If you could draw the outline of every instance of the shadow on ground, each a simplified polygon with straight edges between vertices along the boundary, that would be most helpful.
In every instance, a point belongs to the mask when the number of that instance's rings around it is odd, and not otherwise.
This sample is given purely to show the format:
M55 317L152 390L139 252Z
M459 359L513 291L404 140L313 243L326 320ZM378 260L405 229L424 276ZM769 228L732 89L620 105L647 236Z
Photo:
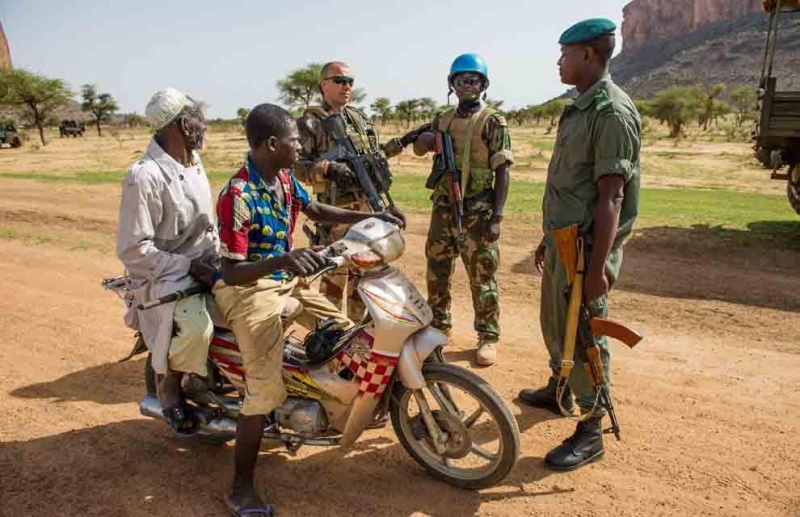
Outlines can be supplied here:
M0 469L3 473L3 482L0 486L0 499L9 515L224 515L221 496L230 478L233 448L207 446L190 441L170 439L166 426L155 421L131 420L27 441L0 443ZM413 462L397 442L367 434L346 457L339 449L320 449L318 453L295 461L279 449L264 452L256 469L259 487L284 515L409 515L419 511L431 515L474 515L483 502L560 494L561 490L521 486L545 477L540 458L523 458L507 480L485 493L461 490L435 480Z
M42 399L54 399L54 401L89 401L101 404L115 404L135 402L139 402L145 393L144 374L144 360L140 359L121 363L117 362L107 363L70 373L52 381L34 384L18 388L11 392L12 396L21 398Z
M697 225L690 228L664 227L649 227L636 231L633 238L625 246L622 272L615 289L680 299L709 299L788 311L800 311L800 243L800 220L794 221L768 221L751 223L746 230L724 228L719 226ZM532 254L511 267L514 273L536 274Z

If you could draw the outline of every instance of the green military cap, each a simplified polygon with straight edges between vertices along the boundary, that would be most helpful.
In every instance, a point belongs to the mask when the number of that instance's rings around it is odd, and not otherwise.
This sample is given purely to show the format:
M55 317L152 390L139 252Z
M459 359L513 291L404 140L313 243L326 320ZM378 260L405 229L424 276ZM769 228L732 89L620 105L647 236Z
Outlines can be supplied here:
M595 39L600 36L608 34L613 34L616 29L616 24L612 21L606 18L593 18L578 22L563 32L558 41L559 45L568 45L584 43Z

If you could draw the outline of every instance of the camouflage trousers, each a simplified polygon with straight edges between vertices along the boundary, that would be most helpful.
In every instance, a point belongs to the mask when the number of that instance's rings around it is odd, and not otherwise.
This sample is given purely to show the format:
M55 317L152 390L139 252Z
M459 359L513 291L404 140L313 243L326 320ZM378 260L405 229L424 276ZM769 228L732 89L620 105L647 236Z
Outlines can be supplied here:
M359 278L347 267L342 267L323 275L320 282L319 291L340 310L342 310L345 298L347 302L346 316L355 323L361 322L366 312L366 307L360 297L357 290ZM320 245L326 246L343 237L349 227L348 225L321 225L317 224ZM371 211L365 198L356 203L338 204L338 208L361 211ZM328 203L330 199L323 199L322 202Z
M432 211L431 220L426 245L428 302L433 312L432 326L448 333L452 326L450 309L451 303L451 278L454 271L455 259L460 256L465 266L470 285L474 312L474 328L479 338L489 342L496 342L499 338L499 299L496 275L499 263L499 247L497 242L489 243L484 236L492 211L477 211L464 213L462 224L465 234L463 240L459 239L451 206L443 205L435 205Z
M548 239L545 254L541 284L540 324L544 340L550 356L550 367L554 378L558 376L562 359L568 307L568 295L566 273L559 256L557 247L552 240ZM570 386L576 396L578 404L583 413L591 410L595 401L596 392L592 387L577 349L580 344L576 342L575 363L568 380ZM617 247L610 252L605 265L605 272L611 286L617 280L622 260L622 247ZM610 353L607 337L594 337L595 341L600 349L600 353L606 380L609 384L611 379L610 360ZM608 313L607 294L589 303L588 308L592 316L606 317ZM586 249L587 261L591 254L591 249Z

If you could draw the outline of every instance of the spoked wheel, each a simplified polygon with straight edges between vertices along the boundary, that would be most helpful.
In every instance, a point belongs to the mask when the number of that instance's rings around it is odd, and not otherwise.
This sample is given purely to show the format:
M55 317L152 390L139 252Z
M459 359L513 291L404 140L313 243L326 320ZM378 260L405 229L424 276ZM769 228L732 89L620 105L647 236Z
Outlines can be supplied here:
M426 363L422 369L427 386L419 391L407 390L400 382L396 386L390 410L393 427L402 445L411 456L435 477L459 488L478 489L491 486L503 480L517 461L519 450L519 430L511 411L496 392L480 377L455 365L438 363ZM438 442L429 429L432 421L441 432Z

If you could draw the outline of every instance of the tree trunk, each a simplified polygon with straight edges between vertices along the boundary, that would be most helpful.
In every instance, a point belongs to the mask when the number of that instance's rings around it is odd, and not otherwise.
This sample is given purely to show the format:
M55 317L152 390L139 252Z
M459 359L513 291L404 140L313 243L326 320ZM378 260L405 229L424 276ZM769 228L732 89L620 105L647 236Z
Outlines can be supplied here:
M37 127L39 132L40 138L41 141L43 146L47 145L44 134L43 125L41 121L37 121L36 124Z
M26 103L29 108L33 114L33 119L34 123L38 129L41 141L43 146L47 146L46 141L44 134L44 130L43 126L44 120L43 121L44 116L40 114L36 104L32 103Z
M101 129L100 121L98 117L96 120L96 125L99 138L100 137L102 136Z

